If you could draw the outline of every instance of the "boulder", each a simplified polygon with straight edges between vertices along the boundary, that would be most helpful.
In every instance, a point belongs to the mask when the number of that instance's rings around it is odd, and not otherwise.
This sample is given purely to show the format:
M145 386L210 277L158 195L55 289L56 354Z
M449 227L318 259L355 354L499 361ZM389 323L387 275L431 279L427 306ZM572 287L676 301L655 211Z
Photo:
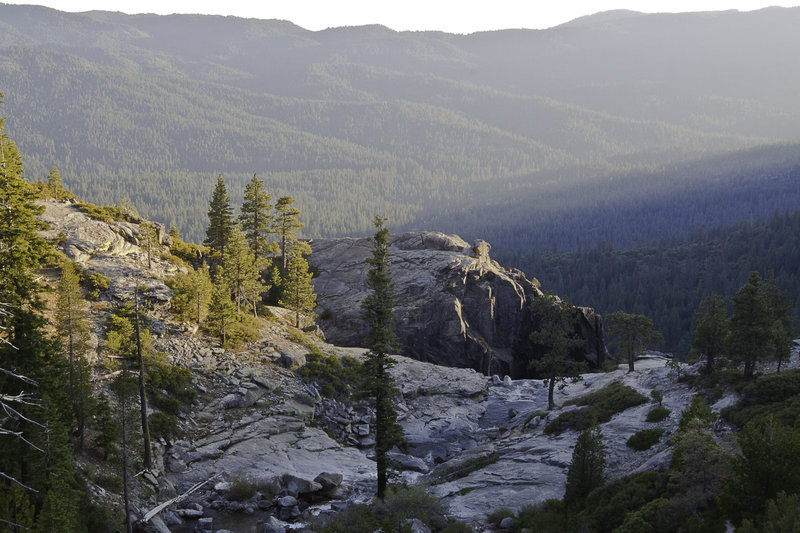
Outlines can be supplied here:
M313 493L321 490L322 486L320 483L289 474L284 477L283 484L286 490L291 494L295 494L300 495Z
M313 481L321 485L323 491L328 491L336 488L340 486L343 480L342 474L338 473L332 473L324 472L317 475Z
M283 523L279 520L273 516L269 516L261 526L260 533L286 533L286 529Z
M529 356L542 349L530 346L529 335L539 326L529 304L543 295L537 284L529 280L520 271L503 267L490 258L490 244L479 240L470 246L457 236L433 232L401 233L391 237L389 256L396 292L395 302L396 330L404 355L441 365L472 368L485 373L507 374L514 378L525 377L529 371ZM318 274L313 281L317 295L319 321L330 343L347 346L359 346L367 331L367 325L361 317L360 303L368 293L365 281L368 267L365 261L371 254L371 239L316 239L310 242L313 251L310 261ZM586 360L595 367L601 366L606 354L599 317L587 308L576 320L576 331L587 340L584 350L577 350L574 357Z

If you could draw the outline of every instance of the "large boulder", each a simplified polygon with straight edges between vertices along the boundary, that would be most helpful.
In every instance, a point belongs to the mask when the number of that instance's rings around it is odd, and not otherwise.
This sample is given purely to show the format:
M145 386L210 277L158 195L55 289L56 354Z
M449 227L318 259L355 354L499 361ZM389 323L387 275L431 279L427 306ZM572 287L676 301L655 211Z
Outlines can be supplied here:
M404 355L441 365L473 368L484 373L510 374L515 377L525 375L532 354L528 338L538 325L531 312L530 301L543 295L537 284L527 279L522 271L503 267L489 257L490 244L479 240L470 245L457 236L433 232L397 234L391 237L389 256L396 290L395 311L397 319L396 329ZM365 239L319 239L311 241L312 253L310 260L317 273L313 281L318 298L317 312L328 341L340 345L359 346L369 327L361 318L360 303L368 293L366 278L368 267L364 260L371 255L372 240ZM595 366L601 366L606 353L599 316L589 309L583 309L575 328L587 341L584 349L575 357L585 359Z

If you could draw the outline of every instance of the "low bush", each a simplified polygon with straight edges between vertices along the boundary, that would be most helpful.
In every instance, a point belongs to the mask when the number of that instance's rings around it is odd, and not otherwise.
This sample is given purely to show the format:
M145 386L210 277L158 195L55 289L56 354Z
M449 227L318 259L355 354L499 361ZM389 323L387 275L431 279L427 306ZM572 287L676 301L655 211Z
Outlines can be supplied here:
M580 431L590 428L593 424L608 422L613 415L635 406L647 403L647 398L633 389L616 381L598 391L579 397L564 404L569 405L587 406L583 409L566 412L547 424L544 431L547 434L559 434L568 428Z
M148 423L151 435L156 438L160 437L168 440L177 432L177 418L176 416L160 412L155 412L148 417Z
M580 530L576 526L574 513L571 513L567 504L561 500L551 499L535 505L528 505L521 507L516 518L516 526L518 529L526 528L530 531L534 531L538 533L559 533L567 531L576 531Z
M669 474L664 472L651 472L634 474L612 481L594 490L587 496L580 518L582 525L588 526L588 530L598 533L610 533L622 524L627 514L638 509L651 501L668 495L668 486Z
M235 501L243 501L252 498L255 494L257 489L255 483L246 476L238 474L231 481L231 486L226 495L228 500Z
M671 412L672 411L660 405L648 411L646 419L647 422L660 422L664 420L668 417Z
M343 399L351 396L354 391L360 390L365 376L362 362L347 356L340 358L334 355L328 355L321 352L318 348L314 347L306 356L306 365L299 370L300 377L307 382L316 382L320 388L321 394L327 397Z
M506 518L511 517L511 518L515 517L514 511L508 508L503 507L495 510L490 513L487 518L490 523L497 526Z
M83 271L81 274L81 280L89 291L88 297L93 300L96 300L100 297L101 293L109 288L111 279L99 273Z
M651 429L646 429L638 431L630 437L626 443L627 446L638 451L643 451L648 449L658 442L665 431L661 428L655 428Z

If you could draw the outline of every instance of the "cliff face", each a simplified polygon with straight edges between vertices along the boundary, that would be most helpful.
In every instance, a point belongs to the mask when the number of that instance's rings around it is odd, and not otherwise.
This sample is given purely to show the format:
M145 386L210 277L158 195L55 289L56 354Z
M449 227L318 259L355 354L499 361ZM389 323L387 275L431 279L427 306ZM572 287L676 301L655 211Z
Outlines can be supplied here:
M457 236L431 232L397 234L392 237L390 258L396 289L397 332L404 355L441 365L472 368L485 373L507 374L516 377L526 375L528 359L538 356L527 347L529 334L538 327L528 304L543 293L520 270L504 268L489 258L490 244L478 240L471 246ZM371 253L371 239L322 239L312 241L311 263L318 273L314 279L321 325L329 341L341 345L360 345L368 327L360 317L360 303L367 294L365 260ZM600 318L590 309L582 309L576 329L587 341L584 350L575 357L588 360L593 366L601 365L606 355Z

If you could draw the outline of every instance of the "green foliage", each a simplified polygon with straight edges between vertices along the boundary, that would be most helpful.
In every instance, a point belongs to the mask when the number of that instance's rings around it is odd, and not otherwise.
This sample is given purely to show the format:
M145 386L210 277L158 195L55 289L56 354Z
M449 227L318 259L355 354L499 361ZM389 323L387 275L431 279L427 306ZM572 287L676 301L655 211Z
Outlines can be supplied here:
M768 500L775 499L780 492L791 494L800 493L800 429L787 427L772 416L747 424L738 439L741 452L734 462L734 478L728 488L725 499L728 512L737 523L743 518L756 518L764 512Z
M771 415L778 419L785 425L792 427L800 427L800 369L792 369L782 372L760 376L746 385L741 391L740 400L733 406L723 409L722 414L728 420L741 427L751 421Z
M580 517L580 521L585 524L593 531L597 533L610 533L622 524L627 514L635 511L649 502L668 494L668 475L664 473L651 471L630 475L610 482L597 488L587 495Z
M503 519L508 518L513 518L515 515L514 511L510 509L505 507L501 507L491 512L487 517L488 521L495 526L499 526Z
M664 420L668 417L671 412L672 411L660 405L649 411L646 417L646 421L652 423L656 422L660 422Z
M330 398L347 399L356 391L362 390L365 376L363 364L356 359L348 356L340 358L334 355L326 355L314 346L306 356L306 364L298 372L305 382L315 382L319 385L321 394Z
M571 463L568 469L564 501L569 504L580 504L591 492L604 484L605 480L606 450L602 440L602 433L598 425L584 431L579 436L573 451Z
M313 311L316 306L316 295L311 281L312 276L304 255L310 252L310 247L305 243L292 243L284 253L289 255L283 277L283 288L279 304L295 313L295 327L300 327L300 317L313 317Z
M559 533L571 531L576 531L575 519L575 515L564 501L552 499L533 505L525 505L520 508L515 521L515 526L519 532L522 528L528 528L528 530L545 533Z
M707 404L704 398L700 395L694 395L690 405L682 414L679 423L678 431L686 431L690 429L699 429L712 430L717 419L717 416Z
M234 501L242 501L247 500L253 497L257 490L256 484L248 477L242 474L237 474L231 481L231 486L226 495L227 499Z
M125 207L115 206L100 206L89 203L78 203L76 207L90 218L109 223L117 221L136 223L140 223L140 218L136 215L131 214Z
M174 295L170 303L170 310L184 320L191 320L199 324L206 317L211 299L212 285L208 264L203 264L201 268L195 270L191 270L185 274L178 274L166 280L166 284L170 287Z
M627 440L626 445L631 448L637 451L643 451L648 449L659 441L664 432L664 428L653 428L649 429L644 429L636 432Z
M392 403L396 393L395 381L389 371L396 362L388 355L396 351L397 344L394 328L394 284L389 262L389 229L384 225L385 219L375 215L374 224L377 230L374 236L372 255L365 260L370 267L367 273L367 286L370 292L361 303L362 316L369 328L364 341L365 346L369 348L364 365L366 370L367 380L366 389L374 399L376 444L375 449L378 476L377 497L383 499L388 481L388 473L391 462L386 454L396 445L404 446L403 428L397 422L397 414Z
M578 333L575 329L576 308L564 301L558 302L554 296L546 295L535 299L532 304L533 313L538 318L539 328L530 335L531 342L544 350L541 358L530 362L530 366L537 376L542 378L548 387L548 410L552 410L554 406L553 394L556 385L563 389L568 378L575 382L580 379L580 373L586 370L586 364L575 359L573 351L585 346L585 339L579 337Z
M765 293L761 277L755 272L751 272L747 283L741 287L732 300L734 309L730 322L728 342L729 354L734 361L744 364L744 377L747 382L753 377L757 361L764 357L772 337L773 320L769 302Z
M701 302L695 318L695 324L692 336L693 341L692 350L706 357L706 365L705 370L708 375L713 372L716 358L723 353L728 332L728 323L726 305L723 299L717 293L713 293Z
M629 372L633 372L635 356L643 350L664 341L661 333L655 330L652 320L644 315L630 314L619 310L606 316L605 320L611 344L616 346L627 358Z
M454 521L448 522L445 512L438 498L427 493L422 486L414 487L390 487L383 499L376 499L369 505L350 505L344 510L314 524L314 530L323 533L372 533L377 530L397 532L406 532L408 527L407 520L418 519L436 533L469 533L473 530L467 526Z
M486 454L475 457L467 461L459 461L454 465L445 464L434 472L438 478L437 483L448 482L456 479L460 479L467 476L471 473L482 469L495 463L500 459L500 455L495 452Z
M206 240L202 243L216 252L220 257L224 256L224 252L227 245L230 234L233 228L233 223L232 212L224 181L221 174L220 174L213 192L208 211L208 225L206 231Z
M797 533L800 522L800 494L794 494L788 495L784 492L779 492L776 499L772 499L767 502L767 509L763 517L756 524L750 519L745 519L741 527L736 530L739 533Z
M170 246L170 252L188 264L196 268L200 268L198 263L205 257L209 257L211 251L208 247L186 242L177 235L171 235L172 242Z
M613 415L627 409L647 402L647 398L621 382L615 381L600 390L566 402L565 405L574 404L580 406L588 406L583 409L565 412L561 414L547 425L543 431L547 434L559 434L568 428L576 430L585 430L597 423L603 423L609 421Z
M264 182L254 174L252 180L245 186L240 218L240 222L250 248L256 259L260 262L268 255L270 247L267 238L272 231L271 198L264 190Z
M89 291L88 295L90 299L95 300L99 299L100 295L109 288L111 280L102 274L95 272L83 271L81 274L81 280L87 287Z

